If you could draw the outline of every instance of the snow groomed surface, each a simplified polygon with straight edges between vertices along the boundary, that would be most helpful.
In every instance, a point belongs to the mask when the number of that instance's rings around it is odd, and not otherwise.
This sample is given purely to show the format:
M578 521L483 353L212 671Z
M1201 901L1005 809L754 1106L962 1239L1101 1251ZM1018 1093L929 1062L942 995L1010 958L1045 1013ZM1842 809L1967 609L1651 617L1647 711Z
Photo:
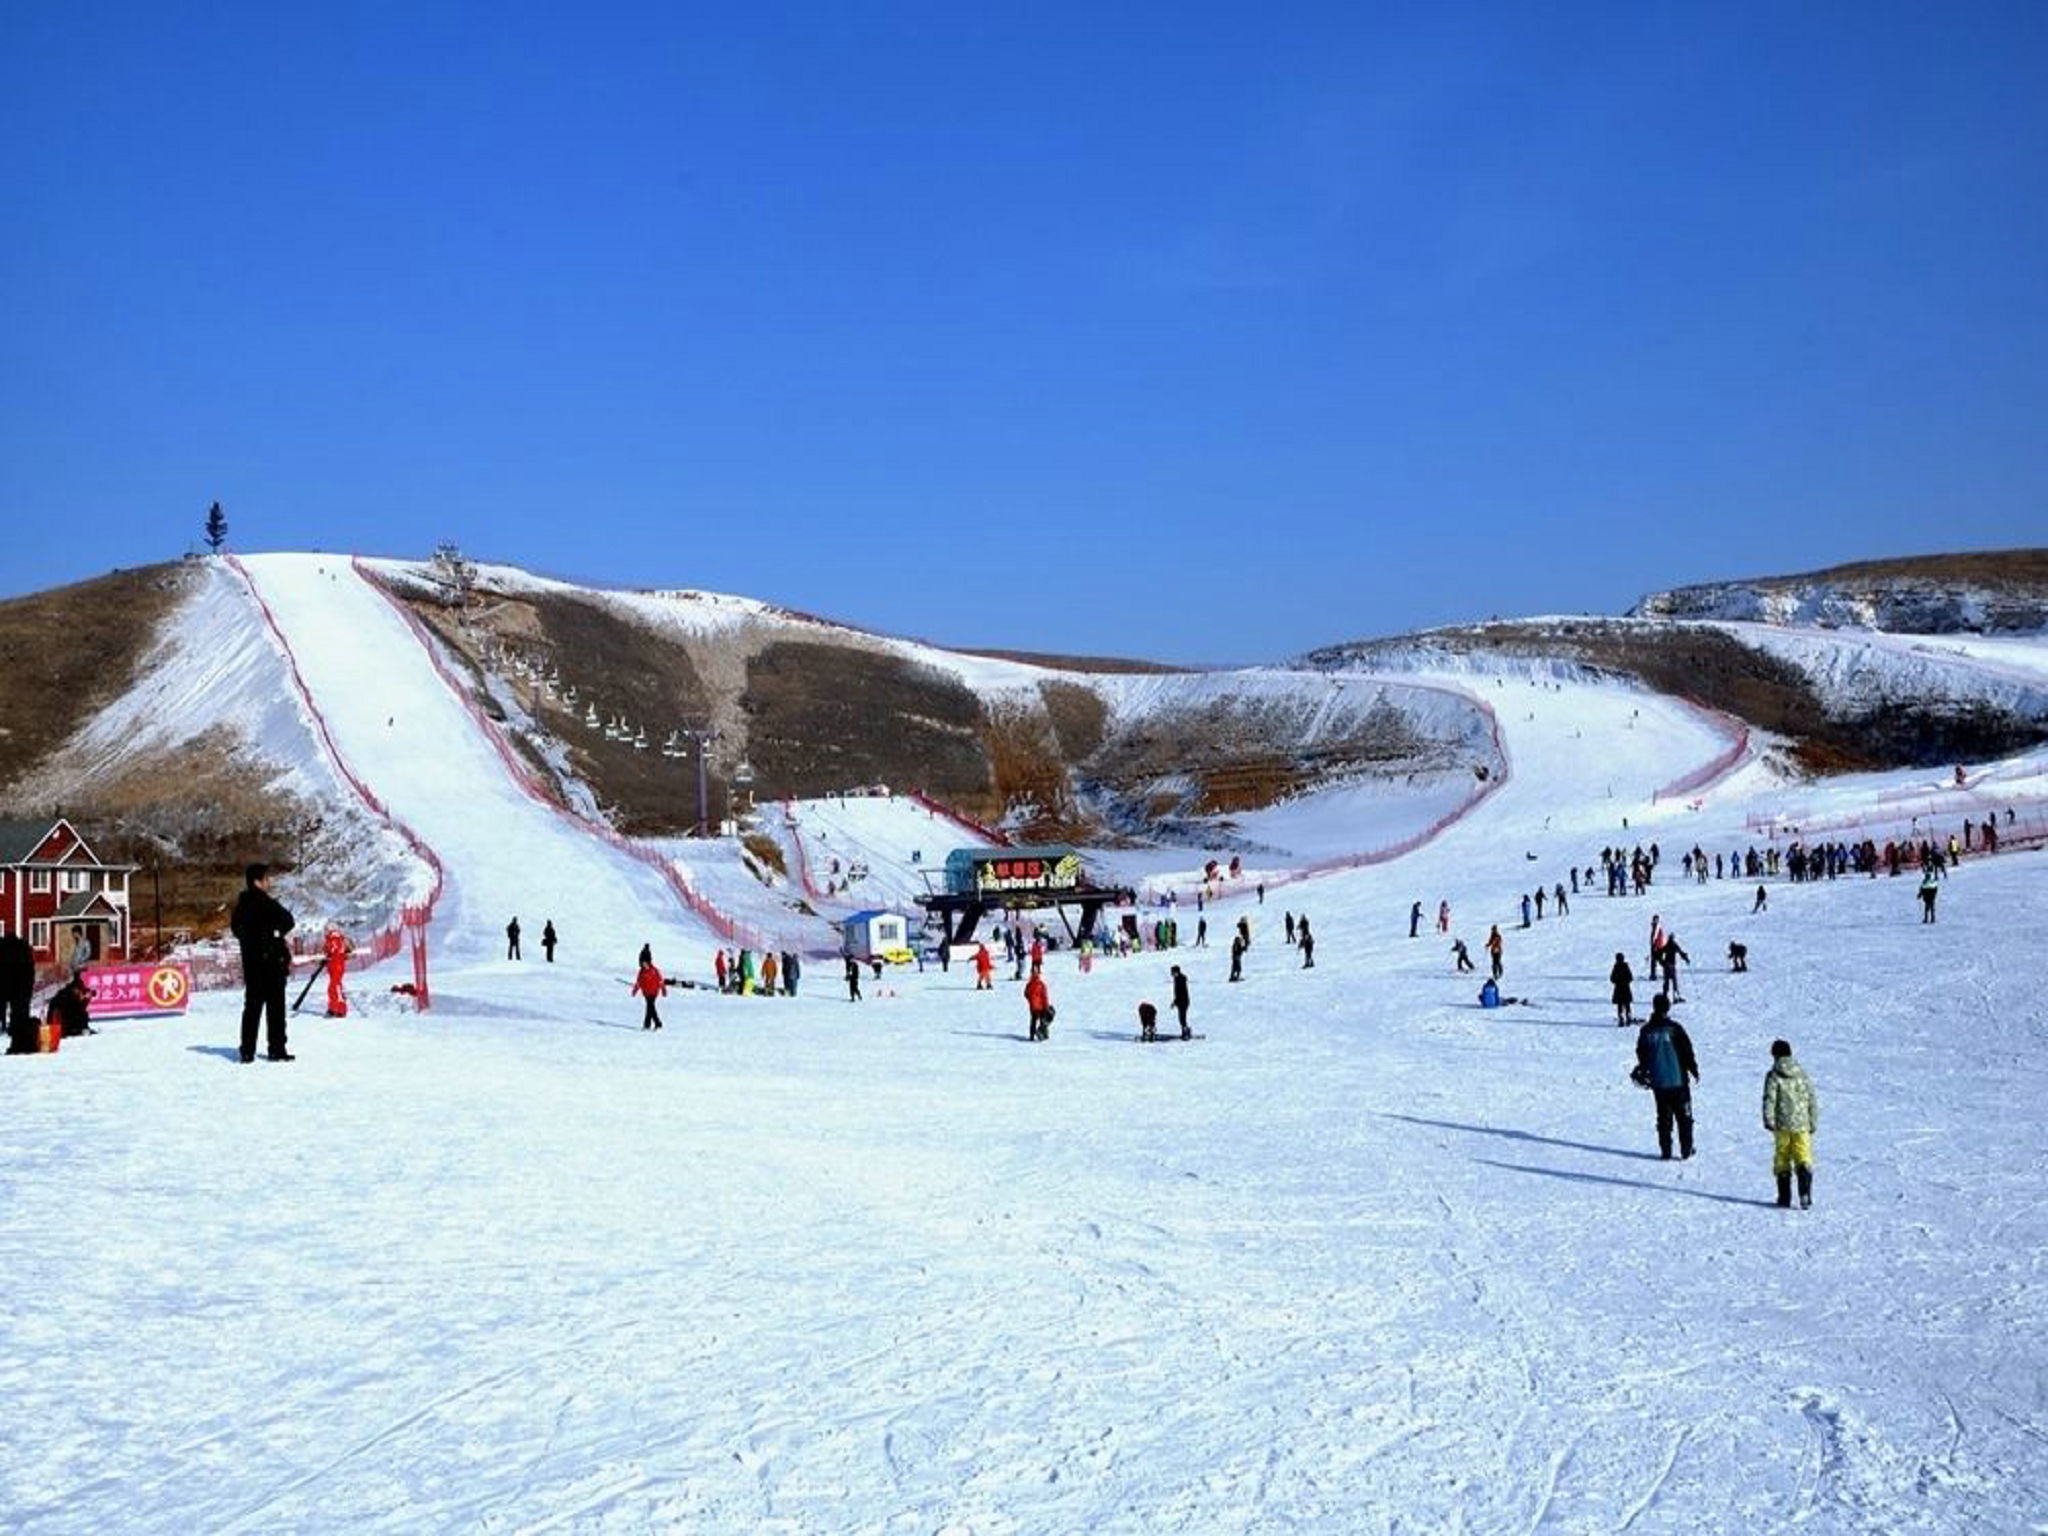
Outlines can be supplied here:
M580 832L530 793L433 666L426 648L389 601L343 558L254 555L244 565L285 639L336 751L361 769L372 793L438 855L449 876L430 934L435 964L459 964L505 954L505 926L519 916L527 947L537 951L541 925L549 919L585 953L602 943L622 969L644 941L680 961L687 952L708 954L712 937L680 907L658 871Z

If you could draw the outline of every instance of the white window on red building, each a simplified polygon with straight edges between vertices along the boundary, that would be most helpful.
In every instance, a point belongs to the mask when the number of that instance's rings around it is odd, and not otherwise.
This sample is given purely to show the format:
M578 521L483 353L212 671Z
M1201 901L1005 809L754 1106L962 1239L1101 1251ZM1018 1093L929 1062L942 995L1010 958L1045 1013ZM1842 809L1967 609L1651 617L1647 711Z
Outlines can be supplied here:
M51 872L47 869L35 869L30 871L30 883L29 888L32 893L48 893L51 889Z
M50 921L37 919L29 922L31 949L38 952L48 951L50 945Z

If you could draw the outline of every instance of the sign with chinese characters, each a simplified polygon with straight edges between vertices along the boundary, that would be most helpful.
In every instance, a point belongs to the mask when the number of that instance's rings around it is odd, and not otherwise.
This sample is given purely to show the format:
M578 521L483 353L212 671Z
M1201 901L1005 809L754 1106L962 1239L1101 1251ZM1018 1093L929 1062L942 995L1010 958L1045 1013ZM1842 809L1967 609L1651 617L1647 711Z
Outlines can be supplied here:
M191 992L190 966L183 962L150 964L92 965L85 970L85 983L95 994L89 1006L95 1019L149 1016L186 1013Z
M1067 853L1056 858L1029 856L1012 857L992 856L979 859L974 867L979 892L1045 892L1077 889L1081 886L1082 868L1078 854Z

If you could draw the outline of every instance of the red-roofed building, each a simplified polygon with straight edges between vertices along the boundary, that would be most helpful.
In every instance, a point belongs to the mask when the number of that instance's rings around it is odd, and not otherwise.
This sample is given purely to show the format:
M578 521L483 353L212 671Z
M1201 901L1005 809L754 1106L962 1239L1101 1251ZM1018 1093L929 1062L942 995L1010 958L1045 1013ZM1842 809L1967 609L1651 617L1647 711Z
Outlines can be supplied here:
M129 878L136 866L103 863L67 820L47 821L0 821L0 933L27 937L38 966L56 962L73 969L89 963L127 960L130 941Z

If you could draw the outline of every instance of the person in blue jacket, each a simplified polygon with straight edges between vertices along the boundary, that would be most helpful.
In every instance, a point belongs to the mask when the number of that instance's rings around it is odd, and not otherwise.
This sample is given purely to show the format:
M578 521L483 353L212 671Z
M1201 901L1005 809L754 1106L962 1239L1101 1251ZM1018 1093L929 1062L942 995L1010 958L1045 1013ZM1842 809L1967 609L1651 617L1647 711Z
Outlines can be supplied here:
M1637 1071L1655 1096L1659 1145L1663 1159L1672 1157L1673 1126L1675 1121L1681 1158L1690 1159L1695 1153L1689 1082L1697 1082L1700 1076L1692 1043L1683 1026L1670 1016L1668 999L1660 994L1652 998L1650 1017L1640 1030L1636 1047Z

